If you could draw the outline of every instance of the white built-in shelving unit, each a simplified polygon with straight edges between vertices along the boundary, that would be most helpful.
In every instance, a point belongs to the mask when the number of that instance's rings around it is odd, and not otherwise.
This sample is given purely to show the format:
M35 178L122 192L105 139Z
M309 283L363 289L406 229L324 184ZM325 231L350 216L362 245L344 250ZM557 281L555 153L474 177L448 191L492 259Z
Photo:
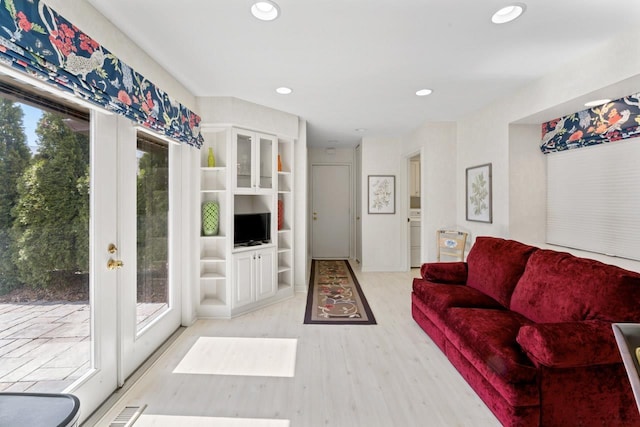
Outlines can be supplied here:
M199 153L198 178L199 205L197 217L199 228L198 244L199 284L197 311L199 317L228 318L292 296L294 292L293 253L294 248L293 225L294 200L293 195L293 179L294 141L263 133L226 126L203 126L204 143ZM239 213L252 213L271 212L271 241L260 245L248 247L234 247L234 214ZM215 236L203 236L201 224L201 205L208 201L216 201L219 205L219 233ZM278 200L282 200L284 222L282 228L278 230ZM213 149L216 162L215 167L207 167L209 148ZM283 169L278 170L278 155Z

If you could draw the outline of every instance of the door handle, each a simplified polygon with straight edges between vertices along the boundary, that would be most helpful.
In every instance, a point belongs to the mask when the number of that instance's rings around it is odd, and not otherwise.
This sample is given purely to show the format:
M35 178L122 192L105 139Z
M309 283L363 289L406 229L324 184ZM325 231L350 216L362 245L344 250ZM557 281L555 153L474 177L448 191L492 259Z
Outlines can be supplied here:
M107 263L107 268L110 270L114 270L122 268L124 264L123 263L121 260L115 260L111 258L110 258Z

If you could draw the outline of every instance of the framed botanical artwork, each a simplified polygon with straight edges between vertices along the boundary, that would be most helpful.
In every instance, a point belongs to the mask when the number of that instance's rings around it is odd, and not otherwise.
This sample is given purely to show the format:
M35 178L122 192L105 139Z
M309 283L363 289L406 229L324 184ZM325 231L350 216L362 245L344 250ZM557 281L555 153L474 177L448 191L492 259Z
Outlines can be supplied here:
M395 175L368 175L368 214L395 214Z
M492 163L466 168L466 219L469 221L492 223L492 165Z

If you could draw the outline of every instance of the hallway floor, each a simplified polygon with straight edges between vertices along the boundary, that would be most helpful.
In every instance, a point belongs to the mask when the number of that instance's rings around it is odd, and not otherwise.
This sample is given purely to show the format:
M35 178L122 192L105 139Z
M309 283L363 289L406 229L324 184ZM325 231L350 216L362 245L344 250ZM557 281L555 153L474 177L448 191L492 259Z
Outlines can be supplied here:
M298 294L290 300L229 320L200 320L185 330L134 384L117 398L111 408L103 408L101 419L88 421L85 425L108 426L127 407L141 407L142 414L134 426L238 426L247 427L270 426L329 427L378 426L500 426L498 421L410 316L411 278L420 272L416 269L407 273L362 273L355 264L354 269L379 325L303 325L306 295Z

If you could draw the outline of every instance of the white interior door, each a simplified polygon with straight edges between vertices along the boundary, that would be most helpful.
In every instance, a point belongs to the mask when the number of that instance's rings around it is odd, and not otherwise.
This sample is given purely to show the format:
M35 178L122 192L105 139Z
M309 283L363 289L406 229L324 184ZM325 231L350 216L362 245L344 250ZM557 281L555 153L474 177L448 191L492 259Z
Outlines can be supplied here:
M350 192L351 172L349 165L312 165L312 257L319 259L348 259L350 254L351 229L350 224L350 210L351 196Z

